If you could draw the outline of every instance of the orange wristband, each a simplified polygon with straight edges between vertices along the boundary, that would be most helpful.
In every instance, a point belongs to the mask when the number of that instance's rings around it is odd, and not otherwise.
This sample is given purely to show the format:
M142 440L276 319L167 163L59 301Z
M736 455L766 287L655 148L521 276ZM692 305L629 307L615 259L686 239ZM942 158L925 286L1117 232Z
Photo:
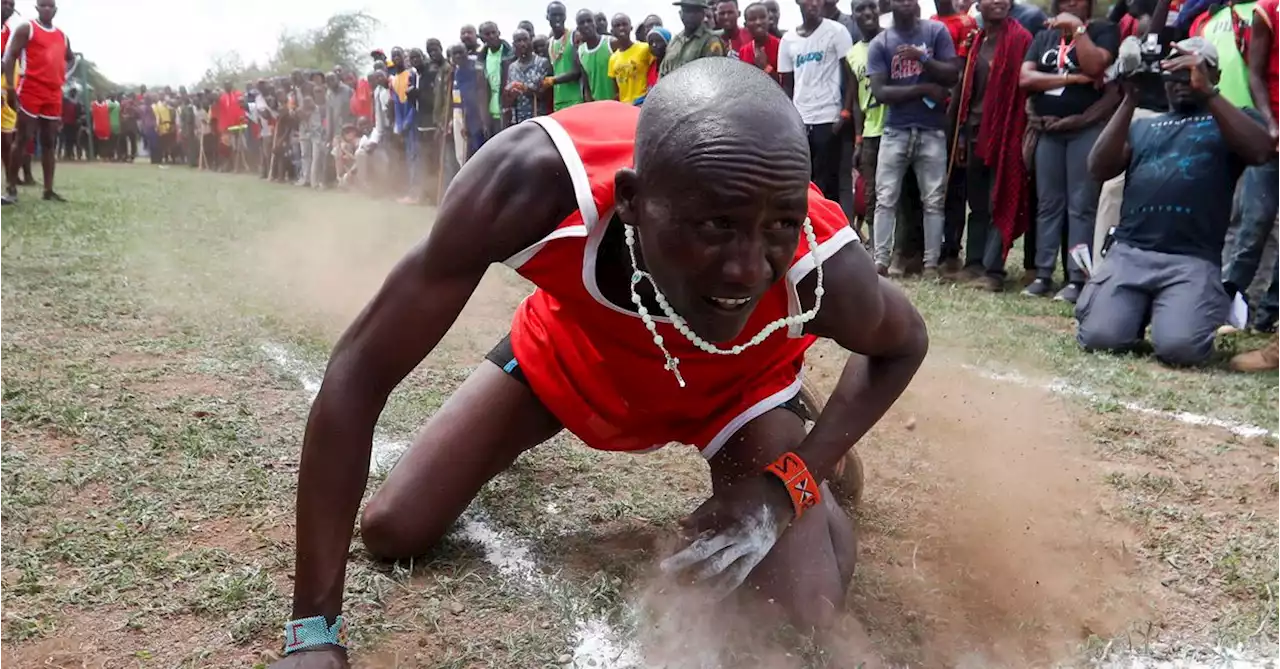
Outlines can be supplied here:
M846 120L850 119L852 115L850 111L846 109L842 109L839 114L840 118Z
M800 518L806 510L816 505L821 501L820 486L808 469L803 460L793 452L788 452L766 467L766 471L776 476L782 480L791 498L796 515L796 520Z

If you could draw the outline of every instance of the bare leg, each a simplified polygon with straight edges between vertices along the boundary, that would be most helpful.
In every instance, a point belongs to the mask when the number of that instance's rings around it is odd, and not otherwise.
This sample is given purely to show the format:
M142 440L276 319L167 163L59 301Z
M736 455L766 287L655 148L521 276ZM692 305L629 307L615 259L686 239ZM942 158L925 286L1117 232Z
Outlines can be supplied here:
M26 154L26 145L35 131L36 119L18 111L16 129L12 136L10 154L6 165L6 177L7 193L11 196L16 196L19 172L25 160Z
M367 504L361 519L361 535L368 551L385 559L399 559L424 554L446 533L486 482L509 467L520 454L554 436L563 428L527 386L504 372L486 359L431 419Z
M5 166L6 176L11 153L11 148L14 142L15 131L0 133L0 151L2 151L2 157L0 157L0 162Z
M797 627L824 629L834 624L837 612L843 608L847 588L852 578L856 555L856 538L852 522L834 501L829 488L823 484L825 503L812 509L789 527L771 551L749 576L741 590L780 604ZM766 466L784 453L797 447L805 436L804 424L794 412L779 408L765 413L742 428L710 462L713 494L743 478L759 475Z
M54 193L54 177L57 157L56 153L57 122L49 119L39 119L39 126L41 149L42 172L44 187L44 198L61 200L61 197Z

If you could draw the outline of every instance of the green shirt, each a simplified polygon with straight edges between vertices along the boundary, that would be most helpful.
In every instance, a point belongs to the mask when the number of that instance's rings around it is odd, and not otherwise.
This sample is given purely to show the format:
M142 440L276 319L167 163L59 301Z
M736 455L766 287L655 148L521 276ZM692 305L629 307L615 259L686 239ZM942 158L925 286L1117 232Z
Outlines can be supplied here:
M665 76L679 67L700 58L711 56L725 56L725 48L721 39L701 25L692 36L687 36L683 30L673 36L669 44L664 58L659 68L659 76Z
M501 118L501 99L502 59L502 49L493 50L485 49L485 71L491 93L490 95L489 108L490 115L494 118Z
M885 109L871 93L869 78L866 74L869 46L868 42L859 41L855 43L848 53L846 59L857 81L858 87L858 101L863 117L862 137L879 137L883 133Z
M607 37L601 37L595 49L589 49L585 43L579 45L579 59L593 100L608 100L617 98L616 82L609 76L608 67L609 61L612 54Z
M1218 68L1221 75L1218 88L1222 96L1237 107L1246 108L1254 107L1249 85L1248 67L1236 44L1236 36L1230 11L1225 8L1219 10L1203 26L1203 37L1215 46L1219 56ZM1234 8L1237 18L1246 27L1250 25L1257 2L1237 3Z
M566 31L560 39L552 39L549 45L549 55L552 63L554 75L558 76L573 70L574 64L574 52L572 48L572 37L570 32ZM554 110L557 111L583 102L580 80L554 85Z
M107 103L108 107L110 132L114 134L119 134L121 130L121 117L120 104L114 100Z

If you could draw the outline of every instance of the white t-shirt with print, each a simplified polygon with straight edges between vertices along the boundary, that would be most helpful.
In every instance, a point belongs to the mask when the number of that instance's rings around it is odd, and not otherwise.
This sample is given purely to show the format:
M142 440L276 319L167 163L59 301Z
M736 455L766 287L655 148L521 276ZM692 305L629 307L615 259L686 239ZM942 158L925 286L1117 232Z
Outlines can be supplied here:
M821 24L809 36L801 36L797 30L788 31L781 40L778 58L778 72L793 74L794 84L793 102L804 123L811 125L832 123L838 118L843 105L841 93L841 68L844 57L852 47L852 40L847 29L835 20L823 19Z

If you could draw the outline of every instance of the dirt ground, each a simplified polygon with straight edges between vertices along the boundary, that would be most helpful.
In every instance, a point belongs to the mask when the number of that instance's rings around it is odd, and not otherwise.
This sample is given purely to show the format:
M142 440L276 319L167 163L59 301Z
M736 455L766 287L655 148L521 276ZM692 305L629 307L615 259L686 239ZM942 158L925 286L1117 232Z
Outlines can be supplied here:
M528 454L487 488L474 507L483 526L507 538L508 561L495 560L494 543L455 536L426 560L391 566L373 563L355 539L346 600L361 629L353 657L362 667L624 667L628 649L583 658L595 625L632 637L647 666L871 667L1025 667L1122 663L1127 656L1212 662L1215 647L1273 657L1276 632L1277 467L1274 437L1251 438L1055 393L1044 387L991 380L973 371L985 359L944 323L948 314L926 313L937 320L930 357L907 393L858 448L867 467L867 492L857 513L860 561L839 640L759 632L759 620L725 620L655 583L651 564L670 546L673 523L707 495L704 463L680 446L642 457L594 453L564 435ZM292 589L293 500L299 439L309 397L302 376L320 376L325 352L402 254L427 228L420 210L350 220L326 208L365 209L345 196L288 200L300 213L243 224L213 248L143 226L109 263L30 227L5 231L4 622L3 664L14 667L253 666L268 662ZM393 399L379 428L389 439L407 440L508 327L511 310L531 287L503 267L492 270L445 341ZM828 390L847 356L824 342L812 351L807 373ZM263 359L260 346L280 341L297 357L294 369ZM1030 379L1052 379L1054 370L1016 359L1012 366ZM82 168L86 180L105 191L125 177ZM55 258L63 277L43 284L38 258ZM913 296L929 304L937 287L908 285ZM129 203L118 215L147 219L147 207ZM227 204L209 200L208 225Z

